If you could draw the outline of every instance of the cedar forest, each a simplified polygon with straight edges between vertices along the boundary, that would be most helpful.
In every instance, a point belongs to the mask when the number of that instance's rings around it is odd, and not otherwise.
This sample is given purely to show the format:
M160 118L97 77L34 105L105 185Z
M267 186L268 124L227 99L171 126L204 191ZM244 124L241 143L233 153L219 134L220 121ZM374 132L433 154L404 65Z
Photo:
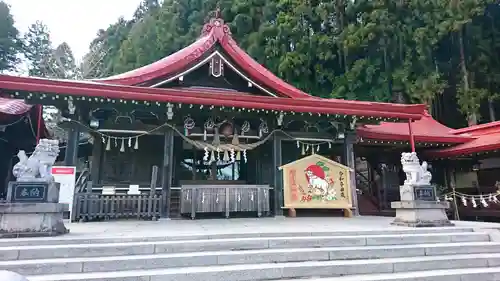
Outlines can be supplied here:
M224 20L229 24L233 37L254 58L286 81L312 95L355 100L407 103L426 103L434 117L448 126L457 127L497 120L500 114L500 4L493 0L335 0L329 1L309 0L143 0L130 20L120 18L113 24L98 31L96 37L90 45L88 54L77 63L67 43L52 47L49 29L41 22L33 23L26 34L21 35L14 26L14 20L7 5L0 1L0 71L15 71L21 59L31 62L27 73L34 76L79 79L102 77L125 72L156 61L189 45L199 36L201 28L219 4Z

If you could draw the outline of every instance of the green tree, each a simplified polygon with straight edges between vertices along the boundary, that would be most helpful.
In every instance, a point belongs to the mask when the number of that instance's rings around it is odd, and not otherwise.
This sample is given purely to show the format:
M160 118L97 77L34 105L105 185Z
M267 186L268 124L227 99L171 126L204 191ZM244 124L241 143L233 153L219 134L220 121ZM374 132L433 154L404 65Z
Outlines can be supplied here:
M53 56L53 49L49 31L47 26L40 21L37 21L29 27L28 31L24 36L24 55L29 63L28 72L30 76L47 77L57 77L57 68Z
M464 123L455 116L462 113L470 124L495 119L495 109L500 107L500 5L492 0L359 0L355 1L341 0L326 1L310 0L223 0L188 0L184 1L166 0L159 6L157 1L143 1L131 21L120 20L102 32L93 43L89 54L96 53L104 54L99 69L106 69L100 73L114 74L134 69L158 60L187 46L197 39L202 27L219 3L225 21L229 24L234 38L254 58L280 77L299 88L314 95L357 100L411 103L426 103L435 116L439 116L451 126L460 126Z
M11 15L9 6L4 2L0 0L0 73L4 71L11 71L15 69L19 61L19 57L18 56L22 49L22 43L19 37L19 32L14 25L14 20L12 15Z

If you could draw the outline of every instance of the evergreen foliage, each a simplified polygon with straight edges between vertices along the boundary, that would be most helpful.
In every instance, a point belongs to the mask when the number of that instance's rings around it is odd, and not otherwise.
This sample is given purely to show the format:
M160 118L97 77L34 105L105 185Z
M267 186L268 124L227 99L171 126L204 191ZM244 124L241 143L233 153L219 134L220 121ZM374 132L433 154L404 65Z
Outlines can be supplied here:
M493 0L283 0L143 0L130 20L118 19L116 23L99 31L80 67L86 73L85 78L103 77L128 71L154 62L187 46L196 40L204 23L212 16L217 4L221 8L223 18L230 26L234 38L252 57L288 82L312 95L356 100L410 103L426 103L434 116L450 126L457 127L496 119L495 112L500 110L500 4ZM4 55L0 52L0 70L5 68ZM34 40L25 38L28 49ZM11 30L12 38L16 38L17 33ZM6 9L0 5L0 15ZM0 24L0 33L4 32L4 26ZM30 60L37 61L34 55Z

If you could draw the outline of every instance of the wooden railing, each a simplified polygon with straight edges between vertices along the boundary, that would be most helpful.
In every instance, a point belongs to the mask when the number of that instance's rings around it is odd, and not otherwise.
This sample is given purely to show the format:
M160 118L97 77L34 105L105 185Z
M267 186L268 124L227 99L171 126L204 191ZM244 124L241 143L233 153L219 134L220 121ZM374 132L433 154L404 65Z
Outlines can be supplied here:
M162 202L161 196L154 194L152 196L148 195L105 195L93 193L81 193L75 195L75 197L73 209L75 213L73 216L75 221L88 221L99 220L122 219L132 218L141 219L155 220L159 218L161 214Z
M138 194L125 194L127 192L108 195L95 192L91 181L79 180L75 190L79 191L74 196L71 220L80 222L98 220L121 219L128 219L132 218L139 219L148 219L155 220L159 218L164 207L164 196L157 192L156 184L158 167L154 166L152 175L151 184L149 188L149 192Z

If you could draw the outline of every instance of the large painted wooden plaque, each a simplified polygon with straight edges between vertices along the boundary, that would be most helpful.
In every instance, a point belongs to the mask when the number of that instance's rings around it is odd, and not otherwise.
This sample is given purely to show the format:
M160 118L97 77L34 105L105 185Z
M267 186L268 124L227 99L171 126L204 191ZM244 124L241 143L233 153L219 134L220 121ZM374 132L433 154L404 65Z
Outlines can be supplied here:
M278 169L283 170L284 184L284 208L311 208L334 209L348 209L352 208L352 204L350 180L350 168L320 155L313 154L280 167Z

